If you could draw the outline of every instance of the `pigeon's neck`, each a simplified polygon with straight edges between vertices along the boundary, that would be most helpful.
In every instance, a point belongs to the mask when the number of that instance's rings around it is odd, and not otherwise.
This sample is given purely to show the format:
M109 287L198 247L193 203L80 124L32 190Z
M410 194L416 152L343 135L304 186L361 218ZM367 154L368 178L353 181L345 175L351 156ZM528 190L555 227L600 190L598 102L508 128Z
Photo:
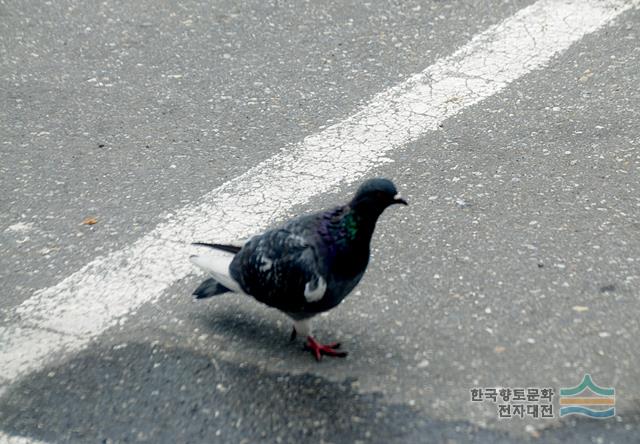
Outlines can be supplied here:
M361 211L357 208L350 207L348 212L343 216L342 223L347 239L351 242L360 245L366 245L368 248L375 226L379 214L372 214L371 212Z
M327 223L321 231L326 240L327 255L326 259L334 274L342 279L349 279L360 275L365 269L369 259L370 242L375 226L375 220L365 217L349 206L345 206L337 209L326 219Z

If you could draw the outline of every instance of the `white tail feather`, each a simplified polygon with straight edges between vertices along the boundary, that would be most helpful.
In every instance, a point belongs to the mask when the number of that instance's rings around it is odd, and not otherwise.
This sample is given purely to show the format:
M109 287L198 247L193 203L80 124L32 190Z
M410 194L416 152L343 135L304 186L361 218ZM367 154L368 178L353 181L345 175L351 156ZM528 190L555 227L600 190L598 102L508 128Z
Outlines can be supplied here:
M230 290L239 293L243 293L243 292L239 285L230 275L229 270L229 266L234 257L234 254L222 251L213 250L204 254L191 256L190 259L192 263L212 275L213 278L221 284Z

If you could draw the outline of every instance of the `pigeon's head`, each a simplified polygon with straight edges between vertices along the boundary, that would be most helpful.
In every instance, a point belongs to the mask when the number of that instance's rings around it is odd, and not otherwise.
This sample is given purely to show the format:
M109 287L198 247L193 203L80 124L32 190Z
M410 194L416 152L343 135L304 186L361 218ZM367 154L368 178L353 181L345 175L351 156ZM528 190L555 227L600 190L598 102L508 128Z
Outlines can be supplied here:
M384 209L391 205L396 204L408 205L407 201L401 198L394 184L390 180L382 178L374 178L366 181L360 186L350 204L352 208L369 213L381 214Z

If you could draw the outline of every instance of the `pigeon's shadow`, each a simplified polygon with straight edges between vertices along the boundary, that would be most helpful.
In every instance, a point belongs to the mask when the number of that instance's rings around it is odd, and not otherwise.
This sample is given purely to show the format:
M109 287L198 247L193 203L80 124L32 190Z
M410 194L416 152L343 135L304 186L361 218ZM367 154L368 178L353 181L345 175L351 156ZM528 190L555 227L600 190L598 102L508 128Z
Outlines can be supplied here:
M506 442L504 433L484 430L468 422L433 419L412 407L388 402L381 393L362 394L355 390L351 380L335 381L306 373L297 375L286 372L268 371L261 367L215 359L186 348L161 346L142 343L130 343L124 348L96 348L83 351L66 363L31 374L14 385L0 400L0 427L9 433L54 442L128 442L143 439L154 443L187 442L319 442L327 440L346 443L358 440L377 443L428 442L443 436L458 441L471 433L485 442Z
M195 313L193 318L200 326L215 335L224 337L237 348L262 349L285 356L292 357L291 351L303 349L304 338L298 336L297 341L291 342L292 322L283 315L277 314L282 317L282 322L278 323L267 311L263 313L253 313L239 306L238 305L217 306L215 310ZM322 322L317 322L314 326L314 335L319 339L329 341L342 341L345 351L355 354L363 353L381 355L388 352L384 345L366 336L358 335L357 342L353 336L338 334L331 330L330 326Z
M220 336L227 337L229 341L266 349L281 350L289 345L289 341L291 330L286 318L280 327L272 318L267 316L260 317L236 308L228 307L219 309L214 312L201 312L195 315L198 324L212 333Z
M323 442L349 443L357 441L377 443L434 442L475 442L505 444L524 441L521 437L511 437L504 432L482 428L466 420L431 417L417 408L389 400L381 393L360 393L349 378L339 381L307 373L293 375L287 371L271 371L259 366L220 359L186 348L132 342L123 347L98 346L86 349L63 363L29 374L10 387L0 398L0 429L10 434L52 442L129 442L141 440L157 443L192 442ZM543 431L539 443L583 442L603 433L602 420L576 421ZM605 432L612 442L637 442L637 412L630 412L625 423L612 422Z

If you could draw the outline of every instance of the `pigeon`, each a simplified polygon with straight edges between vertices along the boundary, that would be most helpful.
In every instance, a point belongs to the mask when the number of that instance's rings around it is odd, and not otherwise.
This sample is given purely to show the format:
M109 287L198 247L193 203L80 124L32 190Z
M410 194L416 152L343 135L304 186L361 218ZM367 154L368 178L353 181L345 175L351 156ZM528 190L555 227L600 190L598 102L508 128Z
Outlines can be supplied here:
M321 344L313 337L310 322L313 317L337 306L354 288L364 275L370 256L370 243L377 220L386 208L395 204L409 205L400 196L394 184L389 179L375 178L364 182L349 203L323 211L297 217L280 226L253 237L242 244L218 244L199 242L193 244L208 248L204 254L191 256L191 262L213 276L201 283L193 293L197 300L229 292L249 295L258 301L283 312L293 320L292 341L298 334L306 336L305 348L311 351L318 361L323 356L343 357L348 354L340 349L340 343Z

